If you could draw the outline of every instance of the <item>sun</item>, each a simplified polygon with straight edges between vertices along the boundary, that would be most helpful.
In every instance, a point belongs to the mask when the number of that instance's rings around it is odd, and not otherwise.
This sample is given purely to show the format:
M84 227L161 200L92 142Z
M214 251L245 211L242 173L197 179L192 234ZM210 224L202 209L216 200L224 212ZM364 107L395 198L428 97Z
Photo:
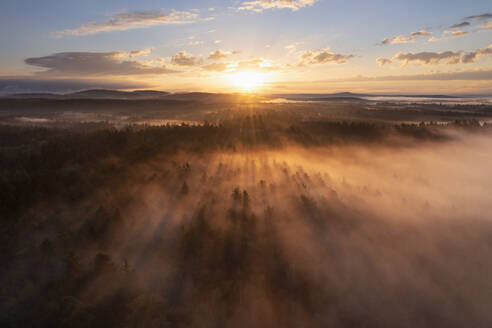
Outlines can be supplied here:
M250 92L259 89L263 84L265 80L265 74L260 72L248 71L242 71L231 74L232 84L239 89L244 92Z

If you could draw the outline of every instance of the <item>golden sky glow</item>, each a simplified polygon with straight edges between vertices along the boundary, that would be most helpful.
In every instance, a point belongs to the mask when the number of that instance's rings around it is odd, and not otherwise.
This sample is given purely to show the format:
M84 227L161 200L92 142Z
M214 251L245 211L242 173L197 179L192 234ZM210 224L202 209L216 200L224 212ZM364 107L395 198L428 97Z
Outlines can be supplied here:
M492 93L492 8L489 1L481 0L461 4L442 0L430 2L422 0L375 3L364 0L353 0L336 4L328 0L260 1L201 1L195 0L145 1L145 9L141 3L130 0L100 2L93 0L61 8L55 0L44 1L25 11L22 6L33 3L24 0L0 4L0 40L3 46L0 61L0 93L31 91L69 91L82 88L101 87L121 89L153 89L179 91L290 93L354 91L360 92L477 93ZM41 22L36 15L44 15Z

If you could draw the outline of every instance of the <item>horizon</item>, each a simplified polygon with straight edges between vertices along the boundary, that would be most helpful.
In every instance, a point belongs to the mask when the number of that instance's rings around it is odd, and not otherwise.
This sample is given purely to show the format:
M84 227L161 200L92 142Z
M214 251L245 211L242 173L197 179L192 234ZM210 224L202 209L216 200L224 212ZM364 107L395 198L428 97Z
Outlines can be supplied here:
M6 97L37 94L42 95L60 95L58 96L71 95L81 93L98 91L127 93L142 92L161 92L169 95L201 93L205 94L226 95L263 96L268 97L279 96L277 97L301 95L306 96L329 96L342 95L376 97L431 97L453 97L457 98L462 97L466 98L481 97L487 98L492 97L492 93L467 93L425 93L385 92L363 93L348 91L343 91L331 93L317 92L301 92L283 93L249 92L234 91L224 92L189 91L184 90L180 91L174 91L154 89L115 89L93 88L83 88L85 89L72 90L61 92L42 91L36 92L28 92L0 93L0 97Z
M482 0L464 4L458 1L396 1L389 4L382 1L369 2L360 0L338 3L326 0L224 1L149 1L142 5L129 0L104 2L93 1L59 3L51 0L41 3L21 0L2 4L0 14L0 39L5 46L0 61L0 94L32 92L67 92L97 88L126 90L145 89L164 90L172 92L255 93L263 94L328 93L346 92L380 94L425 94L492 94L492 8L489 1Z

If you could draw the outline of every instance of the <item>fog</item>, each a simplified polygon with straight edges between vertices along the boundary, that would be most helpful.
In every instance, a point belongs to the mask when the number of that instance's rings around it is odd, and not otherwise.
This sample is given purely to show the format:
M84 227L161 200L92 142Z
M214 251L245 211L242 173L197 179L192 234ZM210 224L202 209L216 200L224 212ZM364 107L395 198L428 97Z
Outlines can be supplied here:
M3 322L39 325L56 324L61 326L184 327L327 327L437 327L487 327L491 325L492 224L490 195L492 154L492 137L488 134L449 132L450 141L421 141L401 146L382 143L311 147L288 146L273 150L182 152L172 155L161 153L107 178L90 196L69 202L58 200L58 195L36 203L21 220L32 220L16 238L16 253L2 276L4 302L0 303ZM121 165L119 157L110 156L103 160L116 169Z

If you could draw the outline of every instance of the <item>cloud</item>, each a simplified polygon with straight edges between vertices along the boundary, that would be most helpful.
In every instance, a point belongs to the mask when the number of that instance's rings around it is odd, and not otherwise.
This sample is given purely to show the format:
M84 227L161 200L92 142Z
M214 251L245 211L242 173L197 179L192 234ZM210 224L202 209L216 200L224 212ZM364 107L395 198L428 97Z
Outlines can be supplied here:
M173 65L184 66L195 66L199 64L199 62L193 55L189 54L185 51L180 51L180 52L171 58L171 62Z
M108 80L74 79L59 79L49 78L49 79L33 77L5 77L0 79L0 95L3 95L19 93L42 93L46 92L53 93L65 93L91 89L131 89L146 88L150 86L143 83Z
M483 24L479 25L478 24L478 28L487 29L492 29L492 13L485 13L483 14L470 16L465 18L465 20L476 20L480 21L489 20L489 21Z
M488 22L480 25L477 27L484 29L492 29L492 20Z
M442 39L445 39L445 36L448 35L449 35L454 38L464 36L470 34L470 32L461 30L454 31L452 30L446 30L443 32Z
M455 29L458 25L453 25L451 28L451 30L444 30L440 38L433 37L433 36L428 39L428 42L434 42L448 39L448 36L450 36L454 38L459 37L466 36L473 32L471 32L460 30L452 30Z
M380 57L376 60L380 66L388 65L392 63L392 60L391 59L387 59L382 57Z
M131 57L145 56L151 53L153 49L149 48L146 49L138 50L129 51L131 52L127 53L128 56ZM120 53L123 54L125 53Z
M209 60L219 60L224 59L239 53L239 51L228 51L220 50L220 49L213 52L212 51L208 57Z
M213 71L222 72L228 69L229 67L229 65L225 63L212 63L204 66L202 66L202 69L209 71Z
M300 55L300 59L299 66L322 64L326 64L330 63L339 64L344 64L350 59L354 57L353 55L349 55L337 54L329 51L329 47L322 50L309 50L304 52Z
M229 66L237 71L261 71L266 72L277 71L285 69L286 67L275 64L263 58L258 58L254 59L237 62Z
M284 47L287 51L288 49L289 54L292 54L297 52L298 47L302 45L304 43L302 42L297 42L290 44Z
M456 29L463 28L471 25L470 24L470 23L465 21L465 22L460 23L452 25L452 26L449 27L452 29Z
M193 41L189 41L188 44L190 46L199 46L204 44L204 41L199 40L195 40Z
M392 44L409 43L414 41L414 39L410 37L407 37L403 35L399 35L391 38L386 38L381 41L381 44L385 45L388 44Z
M170 13L166 13L160 10L155 11L145 11L126 13L122 13L115 15L104 21L92 21L84 24L77 28L63 30L56 33L59 36L76 36L91 35L106 32L130 30L130 29L143 28L160 25L183 24L195 23L199 18L198 14L185 11L171 11Z
M242 2L238 10L244 10L256 12L262 12L268 9L291 9L292 11L296 11L307 6L311 6L319 0L256 0L254 1L246 1Z
M392 61L400 61L403 65L407 65L410 62L417 62L421 64L428 65L436 65L441 63L441 61L445 61L446 64L456 64L460 63L460 59L463 53L459 52L447 51L438 53L434 52L407 53L398 53L393 57Z
M455 52L452 51L438 52L405 53L401 52L396 54L392 59L382 58L378 58L377 61L381 66L393 63L394 62L401 62L403 67L412 62L414 62L423 65L437 65L443 62L448 65L465 64L469 64L474 63L481 58L487 56L492 56L492 44L487 48L483 48L468 52L459 51Z
M421 31L412 32L410 36L400 35L394 36L396 37L386 38L380 42L383 45L392 44L396 44L409 43L413 42L419 37L430 36L433 34L432 33L425 30L419 30Z
M415 38L416 37L425 36L429 36L433 33L431 33L425 30L419 30L421 31L413 32L411 33L411 37Z
M229 72L245 71L264 72L269 72L283 70L287 69L291 65L278 65L270 61L263 58L256 58L247 60L215 63L207 64L201 68L208 71Z
M78 75L82 76L89 75L128 75L151 74L160 74L173 73L174 71L168 69L163 65L156 66L141 62L133 59L133 57L147 53L147 50L139 50L131 52L68 52L58 53L47 56L29 58L25 59L25 64L48 69L38 73L41 74L62 76L69 75Z
M463 31L459 30L461 31L455 31L451 33L452 37L458 37L463 36L469 34L469 32Z
M471 63L473 63L478 60L482 57L488 56L492 56L492 46L491 44L488 48L484 48L478 49L472 52L466 53L464 54L462 58L462 62L466 64Z
M469 16L464 19L467 20L473 20L471 19L482 20L491 19L492 17L492 13L484 13L484 14Z

